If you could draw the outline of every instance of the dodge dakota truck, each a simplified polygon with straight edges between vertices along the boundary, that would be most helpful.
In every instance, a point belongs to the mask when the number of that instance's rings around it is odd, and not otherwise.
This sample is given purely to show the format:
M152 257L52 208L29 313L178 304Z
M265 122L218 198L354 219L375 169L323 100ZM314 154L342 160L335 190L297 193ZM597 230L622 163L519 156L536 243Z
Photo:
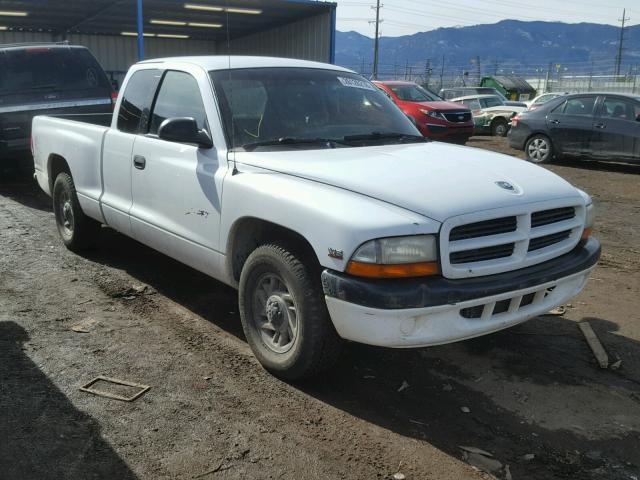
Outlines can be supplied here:
M274 375L295 380L330 367L345 340L395 348L428 346L464 340L510 327L562 304L582 290L599 257L601 245L591 235L595 209L589 196L546 169L501 154L425 140L406 116L368 80L342 67L306 61L260 57L209 56L160 59L140 62L128 71L112 117L103 115L39 116L34 119L32 144L37 182L52 198L57 228L64 244L74 252L94 244L103 224L238 289L241 322L249 345L262 365Z

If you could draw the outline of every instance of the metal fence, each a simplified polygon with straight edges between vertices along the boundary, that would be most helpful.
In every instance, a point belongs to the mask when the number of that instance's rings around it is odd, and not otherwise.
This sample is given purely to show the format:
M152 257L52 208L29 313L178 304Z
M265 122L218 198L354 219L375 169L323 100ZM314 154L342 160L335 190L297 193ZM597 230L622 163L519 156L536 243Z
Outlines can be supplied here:
M564 65L551 63L545 66L539 65L511 65L494 63L486 66L478 65L473 61L468 65L450 65L445 62L424 61L417 63L381 63L378 67L378 79L383 80L403 80L412 81L436 92L441 88L468 86L478 86L482 77L496 75L518 76L523 78L540 94L546 92L567 92L571 93L596 92L610 92L636 94L640 96L640 65L625 66L621 71L626 72L621 75L609 75L601 72L613 69L613 64L580 63ZM372 64L363 61L359 64L343 65L358 72L369 79L372 74Z

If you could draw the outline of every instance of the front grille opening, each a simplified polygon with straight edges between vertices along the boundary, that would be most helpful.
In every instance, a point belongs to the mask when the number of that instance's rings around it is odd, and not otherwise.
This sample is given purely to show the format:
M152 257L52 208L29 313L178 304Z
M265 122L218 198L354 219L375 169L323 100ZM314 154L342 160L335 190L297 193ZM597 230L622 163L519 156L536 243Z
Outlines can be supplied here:
M454 241L487 236L512 232L516 230L517 226L517 220L515 216L511 216L477 222L458 226L452 229L449 235L449 240Z
M553 209L535 212L531 216L531 227L534 228L562 221L571 219L575 217L575 207L563 207Z
M494 315L507 312L509 308L511 300L512 299L507 299L496 302L493 312Z
M523 307L532 304L534 300L536 294L534 291L533 293L527 294L523 296L520 303L520 307Z
M466 111L467 112L443 112L444 117L450 122L455 123L461 123L470 121L472 117L470 112Z
M460 315L465 318L470 319L476 319L481 317L484 307L484 305L477 305L479 306L469 307L460 310Z
M472 262L476 262L502 258L508 257L514 254L514 243L505 244L464 251L456 252L450 254L450 264L460 264Z
M544 236L532 239L530 241L528 249L529 252L541 249L546 247L560 242L567 239L571 235L571 230L565 230L567 231L558 232Z

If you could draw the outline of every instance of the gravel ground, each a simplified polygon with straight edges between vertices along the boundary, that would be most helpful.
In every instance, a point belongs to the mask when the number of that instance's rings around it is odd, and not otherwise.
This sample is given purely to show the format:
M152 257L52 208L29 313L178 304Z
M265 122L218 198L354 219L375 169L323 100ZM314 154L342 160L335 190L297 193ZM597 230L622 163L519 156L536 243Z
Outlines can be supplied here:
M251 355L239 325L236 292L105 227L98 248L80 257L65 250L58 239L49 200L31 181L9 175L0 182L0 479L156 479L175 478L230 479L356 479L389 478L400 472L409 479L474 479L493 478L468 464L473 463L503 479L640 479L640 188L640 166L565 161L548 167L593 195L598 209L597 235L603 243L603 257L585 291L571 302L563 316L544 315L514 328L474 340L428 349L396 351L351 344L334 371L321 378L297 384L286 384L265 373ZM148 385L152 388L134 402L122 402L82 392L78 388L100 374ZM576 324L588 319L614 361L621 360L620 369L599 369ZM503 138L475 137L468 145L512 154ZM460 446L476 447L491 453L494 459L462 450Z

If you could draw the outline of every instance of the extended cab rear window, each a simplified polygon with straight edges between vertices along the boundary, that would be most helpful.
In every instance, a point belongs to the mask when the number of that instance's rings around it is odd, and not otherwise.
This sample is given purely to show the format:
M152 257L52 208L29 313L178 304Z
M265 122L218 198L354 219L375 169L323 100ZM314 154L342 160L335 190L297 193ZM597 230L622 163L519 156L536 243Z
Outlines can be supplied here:
M69 94L64 98L87 98L110 97L111 85L105 73L91 53L86 48L52 47L36 47L0 50L0 97L5 97L3 102L8 104L6 96L19 95L23 100L25 95L33 94L39 96L49 93L62 92Z

